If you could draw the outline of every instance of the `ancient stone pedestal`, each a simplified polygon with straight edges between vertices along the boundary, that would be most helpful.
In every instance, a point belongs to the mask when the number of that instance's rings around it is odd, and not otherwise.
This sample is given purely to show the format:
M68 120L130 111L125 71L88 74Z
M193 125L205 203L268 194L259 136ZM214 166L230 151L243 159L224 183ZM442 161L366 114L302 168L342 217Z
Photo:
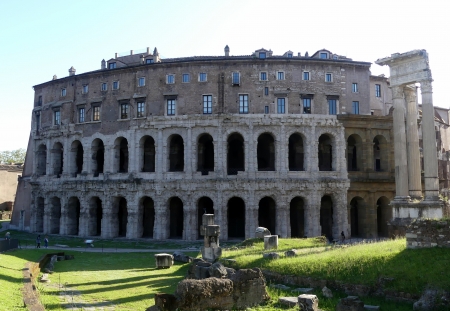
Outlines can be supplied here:
M267 235L269 236L264 236L264 248L265 250L276 249L278 248L278 235Z
M161 253L159 254L155 254L156 267L159 268L170 268L174 263L174 259L172 255L170 254L165 253Z
M220 258L222 254L222 250L219 245L220 226L214 224L214 214L204 214L202 217L202 225L200 229L203 236L204 234L204 245L202 248L202 258L209 262L215 262L219 258Z

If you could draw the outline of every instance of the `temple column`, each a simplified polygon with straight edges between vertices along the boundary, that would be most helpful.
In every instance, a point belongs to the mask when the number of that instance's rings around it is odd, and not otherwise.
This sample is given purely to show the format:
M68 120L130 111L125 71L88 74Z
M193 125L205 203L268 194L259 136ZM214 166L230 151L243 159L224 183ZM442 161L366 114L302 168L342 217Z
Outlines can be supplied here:
M394 141L395 147L394 149L395 163L396 196L393 201L409 201L408 176L406 139L405 122L405 104L403 96L403 87L396 86L392 87L393 95L393 105L394 109L393 116L393 121Z
M419 143L417 119L416 96L416 89L413 85L412 87L405 87L404 91L406 99L406 104L407 110L406 117L407 151L408 170L409 192L410 198L422 200L421 177L420 159L419 148Z
M423 146L424 168L425 192L425 201L439 201L439 191L438 168L435 132L434 123L434 110L432 98L432 87L431 80L420 81L422 97L422 130Z

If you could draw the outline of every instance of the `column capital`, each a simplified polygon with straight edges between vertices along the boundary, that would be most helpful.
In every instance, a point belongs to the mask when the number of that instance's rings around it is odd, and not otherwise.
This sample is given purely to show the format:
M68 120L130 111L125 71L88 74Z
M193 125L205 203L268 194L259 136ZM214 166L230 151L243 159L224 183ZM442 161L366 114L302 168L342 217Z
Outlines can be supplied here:
M394 86L389 88L393 89L392 90L392 93L393 99L403 99L404 97L404 88L401 86Z
M432 91L432 80L422 80L424 81L420 81L421 93L431 93Z
M416 87L412 88L410 87L406 87L403 89L405 96L405 98L407 102L416 102Z

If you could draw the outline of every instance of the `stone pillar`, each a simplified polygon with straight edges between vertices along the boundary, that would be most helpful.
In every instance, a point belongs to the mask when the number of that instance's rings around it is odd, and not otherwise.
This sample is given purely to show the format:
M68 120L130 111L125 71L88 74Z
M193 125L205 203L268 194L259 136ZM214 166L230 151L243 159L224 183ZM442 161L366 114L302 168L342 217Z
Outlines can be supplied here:
M257 203L255 201L255 195L254 191L250 191L247 196L247 200L245 203L245 237L246 239L255 237L255 231L257 226L259 226L258 219L258 211L259 207Z
M396 86L392 87L394 112L393 113L393 120L394 142L395 146L394 150L395 162L395 173L396 195L393 201L409 201L408 176L407 163L405 121L405 104L403 96L403 87Z
M304 156L305 161L304 159L305 170L311 172L317 172L319 171L318 150L318 145L319 145L318 141L319 137L316 137L315 126L312 126L310 130L310 134L308 140L310 141L303 143L306 148Z
M405 87L404 91L406 99L406 105L407 109L406 118L407 150L408 172L409 190L409 194L412 199L422 199L421 171L419 147L419 143L417 119L416 96L416 90L415 85L411 87Z
M277 150L280 152L277 152L276 156L277 156L276 160L278 164L278 166L276 163L276 170L279 171L281 176L286 177L286 175L289 170L289 158L288 160L289 154L289 142L286 138L286 135L285 128L284 124L281 124L279 135L280 139L277 143Z
M114 201L114 198L106 196L102 202L102 209L101 232L101 237L104 238L112 238L117 236L118 234L118 227L117 220L112 213Z
M334 218L332 230L333 238L335 239L339 239L340 235L343 230L345 234L348 230L348 220L347 197L347 193L346 189L343 191L337 191L337 193L333 199L333 218Z
M83 237L85 236L89 236L89 229L90 215L89 210L90 206L89 206L88 202L84 196L78 198L80 202L80 211L79 224L79 228L78 235Z
M127 196L127 214L128 212L127 220L127 224L126 237L132 239L141 238L142 236L142 223L138 221L139 217L139 205L137 193L133 192L132 191L131 195Z
M425 201L439 201L439 191L438 168L434 119L434 110L432 96L432 80L420 81L422 97L422 132L423 146L424 168L425 192Z
M248 132L248 136L250 139L245 140L245 136L244 134L245 154L244 152L245 158L245 171L247 172L246 176L250 178L255 178L256 174L258 170L257 163L257 138L258 137L254 138L253 124L250 123L249 126Z
M187 178L192 178L193 167L193 163L195 160L195 156L194 156L194 160L192 159L193 155L198 155L197 154L197 152L192 149L192 129L190 126L187 130L187 136L184 140L184 150L185 168L184 170Z
M183 206L184 210L184 223L183 238L184 240L193 241L197 240L197 221L198 223L196 210L189 206L190 202L186 202L187 204Z
M280 197L276 208L276 234L283 238L287 238L288 236L289 216L289 204L286 204L287 198L284 197Z
M159 129L158 132L157 140L155 143L156 162L155 164L156 178L159 180L163 179L162 178L164 161L163 160L164 151L163 136L162 129Z
M49 197L47 193L44 197L44 205L43 228L43 232L44 234L48 234L50 233L51 223L52 212L51 207L51 202Z
M321 236L320 219L320 199L318 194L314 191L309 194L310 195L305 196L304 206L305 220L305 236L309 237Z

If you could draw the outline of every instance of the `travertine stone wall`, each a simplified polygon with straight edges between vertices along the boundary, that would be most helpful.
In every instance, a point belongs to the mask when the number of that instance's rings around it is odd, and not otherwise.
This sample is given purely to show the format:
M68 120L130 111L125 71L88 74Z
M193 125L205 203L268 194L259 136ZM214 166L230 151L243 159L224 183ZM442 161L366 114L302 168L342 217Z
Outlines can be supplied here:
M406 234L406 242L408 248L416 248L441 247L450 247L450 221L446 220L420 219L420 218L413 222L407 229Z

